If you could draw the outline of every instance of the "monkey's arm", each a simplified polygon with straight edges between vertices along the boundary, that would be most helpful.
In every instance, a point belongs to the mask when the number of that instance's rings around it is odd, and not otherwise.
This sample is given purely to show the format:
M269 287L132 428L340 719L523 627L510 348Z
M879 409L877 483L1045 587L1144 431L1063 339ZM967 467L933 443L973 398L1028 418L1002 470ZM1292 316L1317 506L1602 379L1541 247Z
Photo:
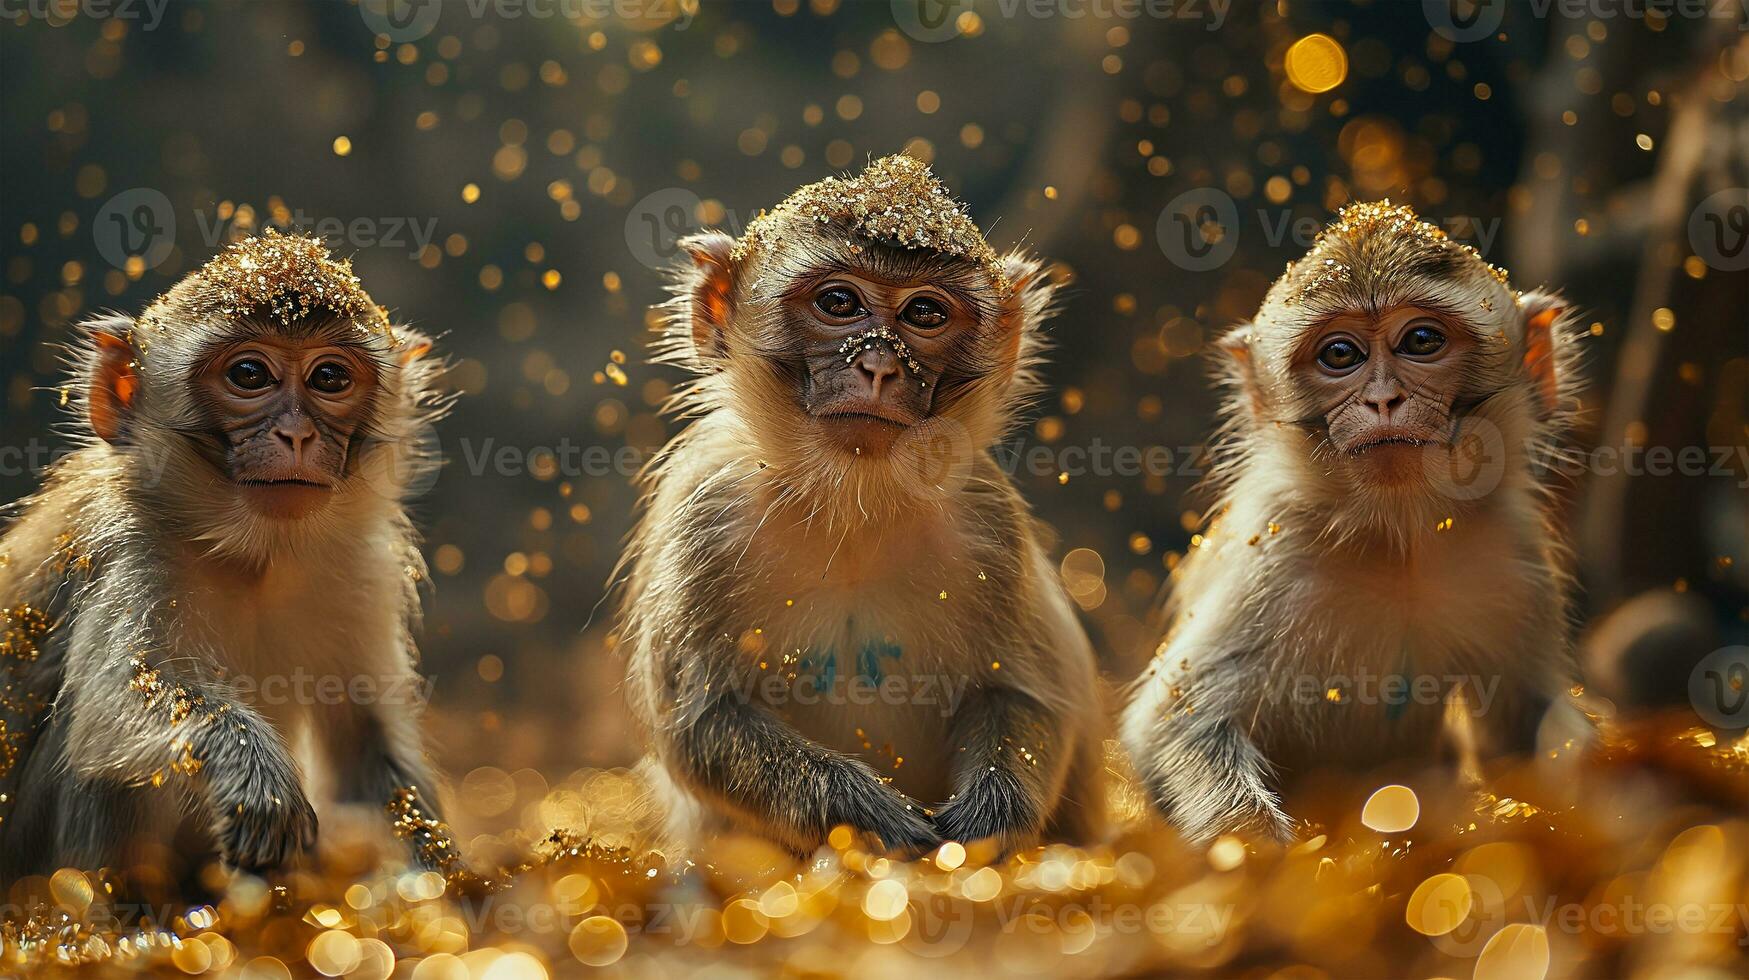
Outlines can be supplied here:
M76 777L143 788L186 777L210 809L214 836L225 862L234 867L255 870L278 866L293 854L312 847L318 825L292 757L274 726L247 704L233 697L199 667L211 661L204 651L179 644L175 630L153 631L147 613L105 593L100 582L96 601L82 604L68 653L68 681L53 710L69 714L69 767Z
M868 765L811 741L763 707L750 704L730 693L717 695L658 734L658 749L667 767L693 788L760 823L765 830L799 850L816 848L835 825L846 824L879 837L889 849L921 852L940 841L919 805L906 799L881 780Z
M1122 739L1155 806L1187 839L1201 844L1223 833L1239 830L1261 833L1283 842L1293 839L1293 822L1282 810L1280 797L1269 785L1270 763L1238 724L1213 706L1226 703L1220 696L1196 697L1197 691L1177 692L1163 673L1143 678L1121 721ZM1160 660L1170 663L1170 652Z
M965 842L995 837L1006 851L1035 841L1049 819L1052 802L1058 798L1076 745L1063 743L1061 735L1078 729L1044 703L1022 692L1004 688L986 688L976 692L954 717L952 736L956 754L953 799L935 816L943 838Z

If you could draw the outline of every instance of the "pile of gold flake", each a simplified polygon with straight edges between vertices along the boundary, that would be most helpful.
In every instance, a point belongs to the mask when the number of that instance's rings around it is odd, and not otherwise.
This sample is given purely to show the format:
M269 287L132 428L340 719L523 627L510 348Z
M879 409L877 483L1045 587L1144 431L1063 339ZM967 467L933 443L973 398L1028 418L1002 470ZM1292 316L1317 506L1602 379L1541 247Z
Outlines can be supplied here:
M855 177L832 177L801 187L771 211L762 213L750 223L731 254L737 263L756 253L772 251L796 223L840 221L870 240L898 244L906 248L928 249L980 263L998 290L1006 291L1010 284L993 249L960 204L955 201L925 163L901 153L876 160Z
M150 305L139 321L148 331L163 332L183 323L198 322L264 311L282 324L290 324L320 310L353 322L360 330L392 337L386 310L375 303L363 289L348 260L334 260L320 238L282 234L269 227L260 235L232 243L194 274L186 278Z
M1002 975L1043 977L1160 975L1255 978L1442 977L1504 980L1740 975L1749 941L1749 737L1742 732L1696 732L1691 714L1614 732L1560 788L1539 780L1528 761L1471 794L1434 775L1345 797L1336 817L1287 849L1229 836L1192 848L1140 810L1133 786L1120 782L1113 799L1124 829L1108 845L1039 847L1002 859L982 846L951 843L911 861L878 855L841 827L819 851L801 860L756 839L726 838L686 860L655 848L644 786L626 770L583 770L565 781L494 801L492 821L469 812L491 793L459 794L451 815L473 828L455 836L477 873L445 860L451 874L406 869L404 841L367 843L326 822L323 870L295 870L274 881L210 874L220 894L209 906L116 907L106 877L70 869L13 884L0 930L0 974L275 976L544 979L605 967L621 975L686 977L708 968L781 976ZM404 794L390 804L398 823L447 842L450 829L411 813Z

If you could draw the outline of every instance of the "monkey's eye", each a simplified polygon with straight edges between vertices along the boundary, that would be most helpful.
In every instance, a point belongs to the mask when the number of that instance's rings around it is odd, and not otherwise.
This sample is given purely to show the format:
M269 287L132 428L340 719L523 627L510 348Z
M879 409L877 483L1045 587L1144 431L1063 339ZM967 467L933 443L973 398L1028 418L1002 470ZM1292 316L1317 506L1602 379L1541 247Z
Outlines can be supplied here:
M900 316L907 324L924 331L934 330L946 324L950 315L945 305L935 299L924 297L918 297L911 300L902 310Z
M227 380L238 389L246 391L257 391L264 390L272 384L274 379L270 370L263 362L253 359L243 359L230 366L226 374Z
M828 316L839 319L848 319L859 315L864 312L861 302L856 293L846 287L831 287L821 292L815 302L816 307Z
M318 391L329 394L339 394L351 387L352 379L349 370L342 364L330 361L319 364L311 373L308 382L311 387Z
M1337 338L1326 343L1320 350L1317 359L1320 364L1333 371L1346 371L1365 360L1365 356L1357 344L1347 339Z
M1431 326L1422 325L1413 327L1398 344L1398 352L1412 356L1430 356L1445 347L1446 337L1441 331Z

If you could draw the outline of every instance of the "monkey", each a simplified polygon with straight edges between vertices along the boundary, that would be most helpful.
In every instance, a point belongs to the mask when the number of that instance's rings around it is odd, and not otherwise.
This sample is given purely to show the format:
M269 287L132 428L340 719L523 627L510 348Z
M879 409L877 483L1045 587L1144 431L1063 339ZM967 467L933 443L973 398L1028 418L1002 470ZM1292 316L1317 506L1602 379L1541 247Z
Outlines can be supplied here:
M1047 555L1046 536L989 450L1039 389L1042 328L1064 276L1021 250L999 256L924 163L900 154L872 161L862 173L810 183L750 223L738 240L718 230L688 236L655 344L656 359L693 372L669 408L690 421L646 467L646 502L617 576L624 584L618 643L625 652L627 699L650 745L645 767L681 848L721 831L757 836L805 856L841 826L895 853L921 853L946 841L989 841L1008 851L1045 839L1092 838L1103 824L1103 744L1094 653Z
M185 885L216 857L227 868L267 874L309 854L317 838L319 789L337 804L436 814L434 775L421 744L415 641L425 569L404 499L437 462L424 435L449 405L434 384L443 368L424 335L395 324L319 239L271 231L230 244L150 304L137 319L115 312L88 320L69 349L72 379L62 392L79 446L52 468L39 492L18 504L0 543L0 601L5 607L0 656L0 882L65 867L129 872L173 860ZM415 840L416 862L432 866L442 855L420 852Z
M1283 804L1318 769L1354 772L1435 762L1474 741L1468 761L1530 746L1545 715L1583 732L1581 710L1570 698L1577 674L1568 641L1570 580L1543 471L1570 418L1578 384L1574 319L1557 293L1513 291L1507 274L1405 207L1386 202L1347 206L1269 289L1255 318L1216 341L1217 375L1230 394L1209 456L1214 521L1175 569L1167 606L1169 626L1119 718L1120 737L1153 804L1191 842L1235 831L1289 842L1298 823Z

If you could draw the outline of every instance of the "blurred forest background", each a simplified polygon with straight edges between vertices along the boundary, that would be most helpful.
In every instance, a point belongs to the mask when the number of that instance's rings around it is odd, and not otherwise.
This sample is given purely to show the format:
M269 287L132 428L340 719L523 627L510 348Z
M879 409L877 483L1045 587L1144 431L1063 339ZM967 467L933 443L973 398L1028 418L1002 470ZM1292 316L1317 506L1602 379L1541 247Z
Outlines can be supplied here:
M1309 243L1304 232L1350 200L1405 200L1512 272L1516 286L1560 285L1592 326L1581 447L1715 447L1700 475L1634 475L1602 461L1568 482L1563 498L1584 589L1578 605L1599 684L1620 700L1684 699L1690 665L1745 633L1749 354L1749 50L1739 4L1645 16L1643 4L1376 0L1369 2L794 0L528 0L221 2L3 0L0 17L0 465L0 502L30 493L57 447L57 345L77 320L107 307L136 312L228 239L270 225L321 232L399 318L439 335L463 399L440 433L448 467L415 504L436 574L422 650L436 684L430 722L442 765L480 788L632 762L637 749L620 704L607 582L637 502L631 470L676 429L656 411L677 376L644 363L649 318L677 232L707 225L738 228L799 185L903 148L931 163L999 246L1023 243L1073 270L1043 402L1017 445L1055 447L1061 468L1016 471L1022 492L1059 532L1064 573L1115 681L1137 673L1157 638L1151 618L1169 570L1198 528L1197 454L1215 419L1204 351L1211 337L1253 313L1270 279ZM1069 447L1166 446L1171 473L1084 472ZM1180 218L1208 204L1221 219L1186 251Z

